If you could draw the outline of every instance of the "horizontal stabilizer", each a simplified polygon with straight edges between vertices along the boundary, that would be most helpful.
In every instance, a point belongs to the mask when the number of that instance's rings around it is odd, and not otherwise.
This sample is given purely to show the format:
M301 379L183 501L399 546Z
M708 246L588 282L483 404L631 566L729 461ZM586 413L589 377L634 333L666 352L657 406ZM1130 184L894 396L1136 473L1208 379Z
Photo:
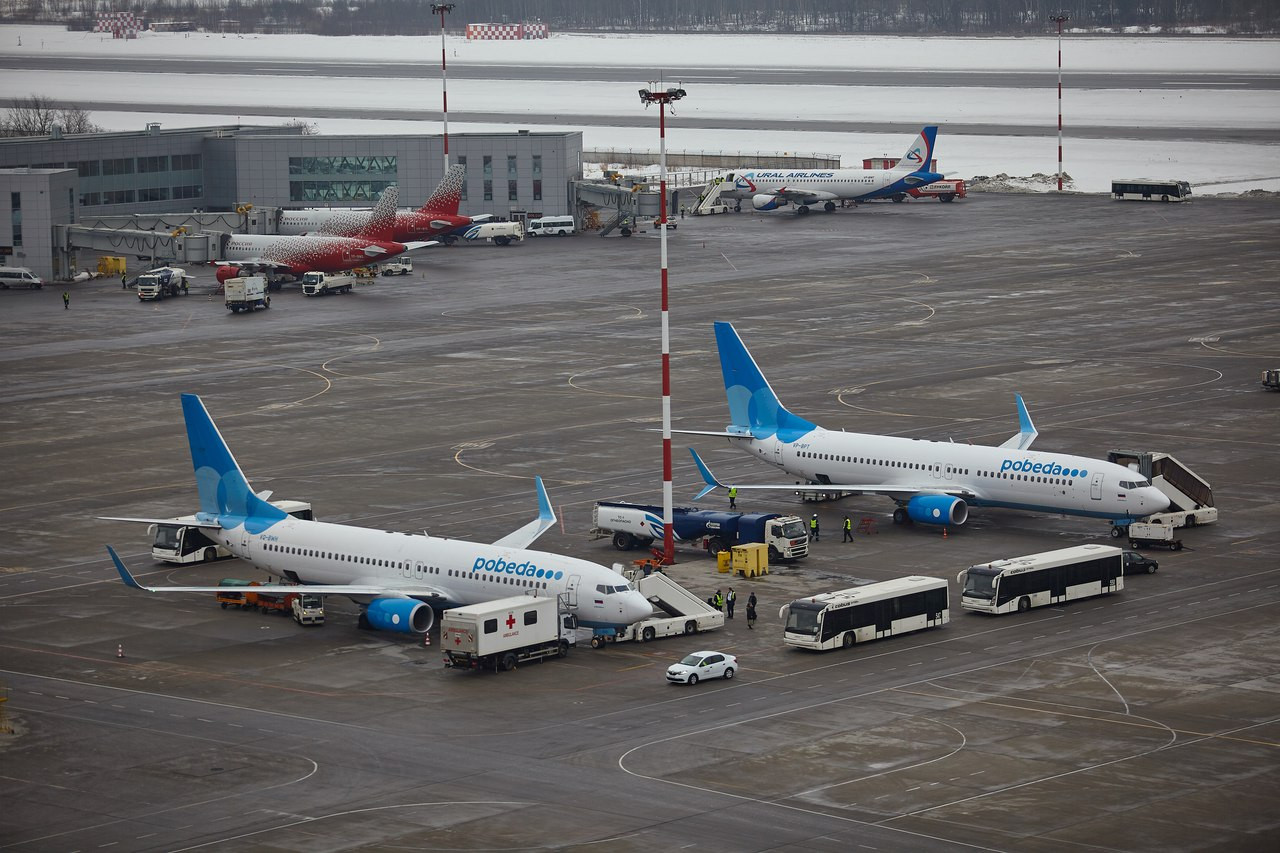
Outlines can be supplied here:
M172 518L161 519L157 518L102 517L98 517L99 520L107 520L147 524L179 525L183 527L192 527L204 529L222 529L222 525L216 521L184 520L180 522Z

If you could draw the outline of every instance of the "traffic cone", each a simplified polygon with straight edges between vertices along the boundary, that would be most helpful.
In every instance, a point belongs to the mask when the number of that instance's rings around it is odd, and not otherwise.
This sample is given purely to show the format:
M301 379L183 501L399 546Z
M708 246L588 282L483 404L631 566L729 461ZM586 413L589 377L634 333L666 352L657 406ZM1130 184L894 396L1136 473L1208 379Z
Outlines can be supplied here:
M125 654L123 650L123 645L118 643L117 658L121 659L125 658Z
M424 638L423 647L430 647L431 643L430 634L424 634Z
M942 534L942 538L946 539L948 536L948 532L946 527L944 527L943 530Z

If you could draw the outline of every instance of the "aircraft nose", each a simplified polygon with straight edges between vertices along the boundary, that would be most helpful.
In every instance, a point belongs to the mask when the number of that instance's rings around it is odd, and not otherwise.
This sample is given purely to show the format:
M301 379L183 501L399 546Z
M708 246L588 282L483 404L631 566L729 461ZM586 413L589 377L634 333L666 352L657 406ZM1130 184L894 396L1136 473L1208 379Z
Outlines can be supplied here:
M1153 506L1153 513L1163 512L1171 505L1171 501L1165 494L1155 487L1148 488L1148 498Z
M625 594L623 603L624 618L628 624L633 624L648 618L652 615L653 607L640 591L631 590Z

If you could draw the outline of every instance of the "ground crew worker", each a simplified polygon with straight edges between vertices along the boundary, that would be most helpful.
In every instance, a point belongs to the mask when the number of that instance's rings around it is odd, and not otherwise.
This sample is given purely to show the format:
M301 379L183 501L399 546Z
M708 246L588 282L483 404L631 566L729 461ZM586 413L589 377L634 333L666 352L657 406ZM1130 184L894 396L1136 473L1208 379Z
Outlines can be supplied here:
M750 595L748 600L746 609L747 623L749 629L753 629L756 618L756 609L757 599L754 590Z
M723 612L725 601L724 597L720 589L717 589L713 597L713 602L716 609Z
M122 271L121 275L121 279L122 289L127 289L128 287L127 282L127 278L126 273Z
M842 542L853 542L852 530L853 526L850 518L847 514L843 520L843 537Z
M69 309L69 302L70 300L68 291L64 291L62 296L64 303L64 309Z
M736 509L736 499L738 490L736 486L734 486L729 488L728 492L729 504L730 509Z
M811 518L809 526L810 526L810 537L811 541L818 541L820 532L819 521L817 514L815 512Z
M727 617L731 620L734 616L734 612L736 600L736 594L731 586L725 599L727 607Z

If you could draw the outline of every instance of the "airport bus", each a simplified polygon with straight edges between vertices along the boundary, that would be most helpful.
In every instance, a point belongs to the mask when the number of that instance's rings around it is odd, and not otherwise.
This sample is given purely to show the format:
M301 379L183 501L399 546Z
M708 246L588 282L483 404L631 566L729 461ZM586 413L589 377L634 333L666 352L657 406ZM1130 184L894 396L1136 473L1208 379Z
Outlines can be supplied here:
M789 645L812 650L827 650L839 647L849 648L857 643L946 624L949 620L948 584L945 579L911 576L794 600L782 608L785 613L784 641Z
M1112 180L1112 197L1117 200L1134 200L1176 202L1188 200L1193 193L1187 181L1134 179Z
M213 561L231 556L230 550L206 537L199 527L188 526L197 522L197 518L193 515L176 518L167 523L154 524L150 526L153 537L152 557L155 561L179 564L193 564ZM301 501L281 500L270 503L293 517L305 520L314 520L311 503Z
M1026 611L1031 608L1102 595L1123 589L1124 562L1122 549L1111 546L1089 544L971 566L956 578L962 585L961 608L992 614Z

